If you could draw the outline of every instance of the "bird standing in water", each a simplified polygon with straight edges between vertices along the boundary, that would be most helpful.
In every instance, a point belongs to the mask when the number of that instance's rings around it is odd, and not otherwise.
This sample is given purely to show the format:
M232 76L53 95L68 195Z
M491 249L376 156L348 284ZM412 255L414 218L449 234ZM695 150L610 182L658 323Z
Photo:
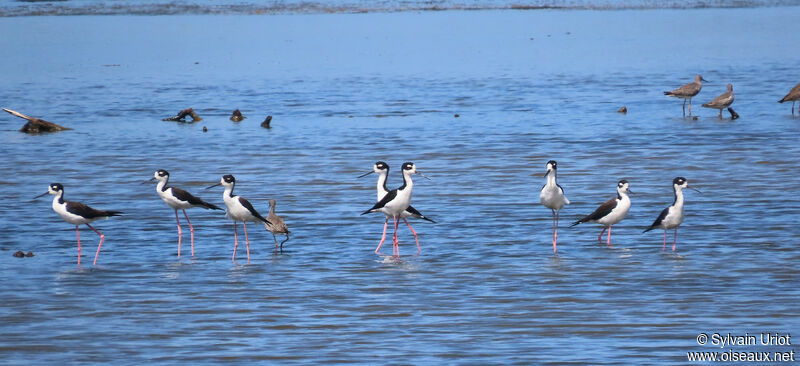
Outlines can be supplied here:
M557 183L557 162L554 160L549 160L546 165L546 171L545 176L547 180L540 193L540 200L543 205L551 210L553 215L553 248L554 254L557 253L558 219L559 211L566 205L570 203L568 199L565 196L563 188Z

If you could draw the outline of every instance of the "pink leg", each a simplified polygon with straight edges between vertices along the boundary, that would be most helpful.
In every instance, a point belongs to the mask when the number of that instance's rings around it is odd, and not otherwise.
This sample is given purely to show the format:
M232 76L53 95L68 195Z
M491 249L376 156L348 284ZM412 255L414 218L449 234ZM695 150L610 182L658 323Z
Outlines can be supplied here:
M234 231L235 242L232 260L233 261L235 262L235 258L237 250L238 244L238 238L236 221L233 221Z
M181 244L182 232L177 211L177 209L176 208L175 213L176 221L178 229L178 258L180 258L181 254Z
M417 254L418 256L421 252L421 248L419 243L417 234L405 218L403 218L403 220L407 225L413 234L415 238L416 244L418 248L418 250Z
M673 253L676 249L677 234L677 230L678 230L676 227L674 234L674 238L673 247L672 246Z
M398 217L394 216L393 219L394 224L393 245L393 254L395 257L399 257L399 243L397 235L397 231L399 223Z
M552 210L553 216L553 247L554 255L557 251L557 215L555 210Z
M78 266L80 269L81 265L81 246L79 230L79 226L76 225L76 230L78 245Z
M665 251L666 239L666 237L667 233L665 229L664 234L664 240L663 242L662 251Z
M243 222L244 230L246 239L247 261L248 265L250 262L249 242L249 241L247 233L246 224L246 222Z
M602 242L602 237L605 232L607 228L604 225L603 228L601 232L598 237L598 242Z
M608 245L610 248L610 241L611 231L612 227L610 225L608 228L607 247Z
M191 240L191 254L193 258L194 256L193 235L193 227L186 213L185 209L184 208L183 212L187 222L190 228Z
M99 254L104 238L104 235L94 228L87 223L86 225L100 236L100 241L97 250L96 255L94 260L93 265L97 265L96 264Z
M381 254L379 252L380 247L381 247L385 240L387 227L388 223L388 217L386 217L385 220L382 237L378 246L375 250L376 255L377 254Z

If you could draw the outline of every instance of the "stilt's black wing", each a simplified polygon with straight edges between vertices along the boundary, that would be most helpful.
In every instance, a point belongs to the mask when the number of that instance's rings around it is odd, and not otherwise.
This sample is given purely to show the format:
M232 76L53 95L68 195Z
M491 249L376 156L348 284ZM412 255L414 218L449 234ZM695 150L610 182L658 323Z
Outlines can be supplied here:
M437 222L423 215L412 206L409 205L407 209L405 210L412 214L412 216L418 218L429 221L433 223Z
M669 210L669 207L666 207L660 214L653 224L645 230L642 232L647 232L661 225L661 224L668 214Z
M261 221L266 223L271 224L268 220L261 216L255 209L249 201L244 198L240 197L242 196L238 196L236 197L239 201L250 213Z
M66 208L68 212L81 216L87 219L92 219L105 217L118 216L123 212L117 211L110 211L98 210L90 207L82 203L78 202L67 202Z
M361 215L363 215L374 211L384 207L386 204L396 198L397 194L397 189L389 191L380 201L379 201L371 208L361 213Z
M612 198L602 204L592 213L582 218L571 225L574 226L584 222L595 221L600 219L610 214L612 210L616 207L617 203L617 198Z
M199 198L192 195L186 191L182 189L174 187L171 187L173 195L177 198L182 201L188 202L193 205L203 207L208 209L221 210L218 206L208 203Z

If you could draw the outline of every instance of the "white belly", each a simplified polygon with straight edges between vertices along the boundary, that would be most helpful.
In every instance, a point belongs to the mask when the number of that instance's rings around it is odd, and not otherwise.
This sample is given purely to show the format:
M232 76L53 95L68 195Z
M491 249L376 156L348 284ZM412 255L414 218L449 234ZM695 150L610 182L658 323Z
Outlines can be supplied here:
M89 223L98 219L99 218L91 219L87 219L81 216L73 214L67 211L66 207L66 203L62 204L54 203L53 206L54 211L64 220L69 223L75 225L80 225Z
M563 194L562 190L556 185L546 186L542 190L540 194L540 200L543 205L551 209L560 210L569 202Z
M602 218L596 221L605 226L615 225L625 218L625 217L629 211L631 204L629 199L624 199L619 201L617 205L609 214Z
M187 209L193 207L186 202L180 201L175 198L172 194L172 188L168 188L165 192L161 192L163 191L156 189L161 199L169 206L174 209Z
M662 222L661 225L662 228L667 230L677 228L682 222L684 217L683 208L677 208L673 206L672 208L671 206L667 215Z
M252 215L250 211L246 208L238 201L238 197L231 198L229 197L225 197L225 202L227 210L226 215L231 219L236 221L247 222L256 222L261 220Z

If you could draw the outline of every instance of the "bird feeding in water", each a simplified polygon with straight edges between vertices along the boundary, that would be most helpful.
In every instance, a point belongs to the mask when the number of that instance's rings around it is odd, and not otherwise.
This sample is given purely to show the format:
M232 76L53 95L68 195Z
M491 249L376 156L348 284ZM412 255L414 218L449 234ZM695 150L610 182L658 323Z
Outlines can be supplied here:
M683 116L686 117L686 100L689 99L689 116L691 116L691 102L692 98L699 93L702 87L702 82L708 82L707 80L703 79L701 75L697 74L695 77L693 82L684 85L674 90L670 91L665 91L663 95L672 96L678 98L683 99Z
M568 199L565 196L563 188L557 183L557 162L554 160L549 160L546 165L546 174L545 172L546 183L542 188L540 194L540 200L543 205L551 210L553 215L553 248L554 254L557 253L558 219L559 211L566 205L570 203Z
M201 207L206 209L221 210L221 208L217 206L204 201L179 188L167 186L170 175L166 170L160 169L155 172L153 177L149 181L158 180L156 190L160 198L170 207L174 210L175 214L176 222L178 229L178 259L181 255L181 251L182 231L177 210L182 210L190 229L191 245L191 255L194 256L194 248L193 227L185 210L194 207Z
M377 187L376 185L377 197L377 201L380 201L389 191L386 185L387 177L390 169L387 163L378 160L373 166L373 170L357 177L361 178L373 173L378 174ZM425 216L415 209L413 206L409 205L400 215L400 216L409 228L414 236L418 250L417 254L422 253L417 234L405 218L413 217L429 221L435 223L435 221ZM385 240L388 221L391 216L392 215L386 214L382 237L375 251L376 254L380 254L380 249Z
M688 188L700 192L700 191L689 186L685 177L676 177L673 181L674 200L673 204L664 209L653 223L653 224L642 232L645 233L656 228L664 229L664 238L662 252L666 247L667 230L674 229L674 238L672 250L676 251L677 231L684 219L684 202L683 189Z
M618 182L616 189L617 191L617 196L600 205L594 212L580 219L571 225L572 227L585 222L595 222L600 224L604 227L598 237L598 242L602 242L602 236L606 229L608 230L607 245L610 246L611 228L625 218L631 206L631 202L628 195L632 193L629 188L629 182L623 179Z
M413 181L410 177L414 174L419 174L426 179L430 179L417 170L415 164L410 162L404 162L401 168L403 175L403 184L396 189L390 191L371 208L363 212L362 215L373 212L381 212L393 218L394 227L393 244L393 256L399 257L399 242L397 238L397 231L402 212L407 210L410 204L413 186Z
M282 247L285 242L289 240L289 236L290 232L283 219L275 213L276 199L269 199L270 210L268 214L267 219L270 223L264 223L266 230L272 233L275 243L275 250L277 251L279 247L275 234L282 234L286 236L284 240L280 242L280 251L282 252Z
M714 109L718 109L719 111L718 117L722 120L722 110L729 107L734 101L734 96L732 84L728 83L726 92L720 95L711 101L702 105L702 107Z
M246 222L261 222L269 224L270 222L258 213L249 201L242 197L237 195L233 195L233 191L235 186L236 181L233 175L228 174L223 176L218 183L206 188L207 189L222 185L225 189L223 193L223 197L227 210L226 209L227 217L234 221L234 236L235 242L232 261L235 261L236 251L238 247L238 238L236 222L243 222L246 242L246 247L248 262L250 261L249 242L247 231Z
M792 109L791 112L793 117L794 115L795 107L795 103L796 101L800 101L800 83L799 83L793 87L788 94L778 101L779 103L783 103L789 101L793 102L792 103Z
M79 225L84 224L100 236L100 241L98 245L93 265L96 265L100 250L104 240L104 235L88 223L99 219L103 219L114 216L119 216L123 212L108 210L98 210L79 202L66 201L64 198L64 187L59 183L53 183L49 185L48 191L35 197L38 198L48 194L55 196L52 203L53 210L65 221L76 226L76 231L78 246L78 265L80 268L81 254L81 246L79 229Z

